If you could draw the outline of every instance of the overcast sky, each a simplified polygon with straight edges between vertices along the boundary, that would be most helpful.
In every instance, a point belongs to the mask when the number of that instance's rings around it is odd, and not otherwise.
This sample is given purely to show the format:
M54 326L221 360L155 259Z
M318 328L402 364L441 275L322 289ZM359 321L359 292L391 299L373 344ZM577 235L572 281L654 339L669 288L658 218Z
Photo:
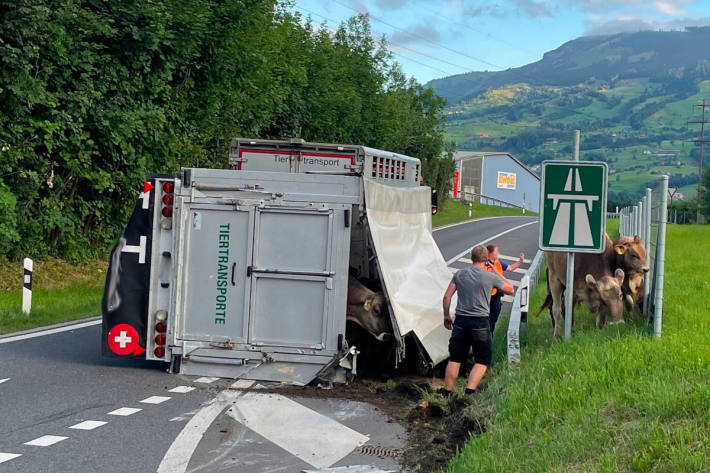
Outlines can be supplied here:
M540 59L543 53L581 35L612 33L645 29L678 29L685 26L710 25L710 0L414 0L294 0L294 9L306 16L311 16L316 24L327 22L328 28L335 28L339 23L358 12L370 13L373 30L378 35L386 35L391 44L391 49L407 74L415 77L421 82L440 77L469 71L496 70L520 66Z

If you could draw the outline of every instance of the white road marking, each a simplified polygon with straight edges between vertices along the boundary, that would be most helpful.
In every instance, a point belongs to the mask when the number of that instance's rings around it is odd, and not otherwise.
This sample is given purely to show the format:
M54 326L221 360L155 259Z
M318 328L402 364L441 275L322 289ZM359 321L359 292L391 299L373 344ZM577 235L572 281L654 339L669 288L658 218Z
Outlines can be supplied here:
M368 437L332 419L306 407L286 397L275 394L247 393L237 399L231 408L227 410L228 415L260 435L312 466L318 468L327 468L351 453L354 449L368 441Z
M176 393L187 393L192 391L196 388L195 387L182 385L176 387L169 390L169 392Z
M499 259L503 259L509 261L518 261L520 257L516 257L499 254ZM523 263L530 264L531 264L531 260L529 259L523 259Z
M38 446L43 447L50 446L64 440L68 439L68 437L50 435L46 435L24 443L25 445L34 446Z
M150 404L160 404L170 399L171 399L171 397L161 396L152 396L140 401L141 403Z
M461 222L446 225L439 227L434 228L431 233L441 230L471 223L494 219L509 218L532 218L528 216L496 216L492 217L474 218L465 220Z
M214 377L202 377L195 379L194 382L199 383L208 384L213 383L213 382L218 380L220 378Z
M44 336L63 332L70 331L101 324L103 320L99 319L85 322L77 323L49 329L37 331L20 335L4 337L5 338L0 338L0 344L9 343Z
M20 454L6 453L0 452L0 464L19 457L23 455Z
M506 234L527 226L538 223L539 221L535 220L509 229L492 236L484 240L473 245L468 249L460 253L454 257L445 262L449 265L454 262L465 256L465 255L470 253L472 249L476 246L484 244L490 241L500 237Z
M5 379L0 379L0 384L4 383L10 380L12 378L3 378Z
M504 295L502 299L502 302L507 302L511 303L514 301L514 297L510 295Z
M220 413L236 400L242 393L235 391L224 390L209 403L203 407L193 416L173 442L168 450L165 454L158 468L157 473L184 473L194 452L206 431Z
M102 421L87 420L77 424L69 427L70 429L83 430L93 430L106 424L108 422Z
M231 386L232 389L247 389L252 387L254 383L253 381L241 379L233 383Z
M512 272L523 274L527 273L527 269L521 268L517 268Z
M140 408L123 407L118 409L117 409L108 413L108 415L121 416L128 416L143 410Z
M518 286L520 285L520 281L515 280L511 279L508 279L512 286Z

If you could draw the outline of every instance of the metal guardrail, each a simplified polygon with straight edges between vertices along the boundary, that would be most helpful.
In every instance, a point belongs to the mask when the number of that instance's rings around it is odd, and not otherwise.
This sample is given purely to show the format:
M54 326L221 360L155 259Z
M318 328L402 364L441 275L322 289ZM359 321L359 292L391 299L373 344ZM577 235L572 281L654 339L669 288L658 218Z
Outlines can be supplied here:
M496 206L517 208L523 210L528 211L529 209L512 203L495 198L486 196L481 194L468 192L461 192L463 200L467 201L472 201L487 205L491 205Z
M527 323L527 315L529 308L530 296L538 283L545 259L545 255L543 251L538 251L533 259L529 268L521 280L518 288L515 293L508 326L507 337L507 352L508 362L510 366L519 366L520 362L520 334L524 330Z
M626 207L620 210L620 220L619 231L620 235L629 237L638 235L647 249L647 264L651 270L645 275L644 287L643 312L653 323L654 335L660 338L662 330L663 291L664 283L665 246L667 214L668 176L664 176L654 189L646 189L646 193L642 200L635 206Z

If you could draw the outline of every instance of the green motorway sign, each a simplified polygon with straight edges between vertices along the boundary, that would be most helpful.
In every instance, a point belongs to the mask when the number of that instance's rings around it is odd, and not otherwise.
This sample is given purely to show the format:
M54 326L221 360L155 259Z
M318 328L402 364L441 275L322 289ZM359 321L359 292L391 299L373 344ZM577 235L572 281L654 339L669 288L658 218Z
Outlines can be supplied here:
M544 161L542 167L539 246L541 250L586 253L602 253L605 249L606 241L605 237L607 194L607 164L602 162L570 161Z

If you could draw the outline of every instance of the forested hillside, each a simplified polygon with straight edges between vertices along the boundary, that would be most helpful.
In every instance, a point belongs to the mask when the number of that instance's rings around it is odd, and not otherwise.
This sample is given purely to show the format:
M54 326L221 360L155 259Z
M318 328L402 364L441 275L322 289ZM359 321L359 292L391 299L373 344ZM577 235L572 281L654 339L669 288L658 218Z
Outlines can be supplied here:
M612 203L626 203L637 200L642 190L662 173L671 175L671 186L677 186L687 199L695 196L698 150L690 141L699 131L686 123L693 117L693 105L703 98L710 98L710 52L706 46L710 41L710 26L670 32L650 31L578 38L546 53L540 61L522 67L499 72L477 72L440 79L430 83L436 92L449 100L447 134L462 149L501 150L512 152L530 165L546 160L571 156L572 129L582 129L582 158L609 162Z
M314 26L289 13L276 0L184 1L69 1L60 3L38 0L18 2L0 1L0 258L54 255L77 259L104 253L121 230L146 173L173 172L184 166L226 167L227 147L232 137L299 138L317 141L363 144L417 156L423 160L426 180L444 191L452 171L451 161L439 159L443 147L442 100L430 90L404 77L383 46L373 39L366 17L353 18L334 32Z

